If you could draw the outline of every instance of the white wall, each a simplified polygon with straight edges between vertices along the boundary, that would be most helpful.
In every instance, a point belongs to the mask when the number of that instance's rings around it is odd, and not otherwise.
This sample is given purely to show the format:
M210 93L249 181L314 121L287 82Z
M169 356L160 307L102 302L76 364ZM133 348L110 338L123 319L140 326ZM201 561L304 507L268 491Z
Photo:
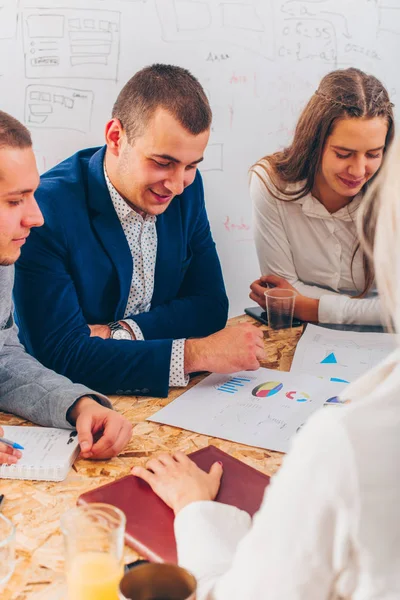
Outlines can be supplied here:
M258 158L287 144L301 108L316 88L321 77L332 69L356 66L376 75L387 85L394 103L400 91L400 0L111 0L36 0L0 0L0 108L23 120L31 130L40 171L45 170L82 147L103 144L103 130L118 92L135 71L154 62L174 63L189 68L199 79L207 91L214 115L211 139L201 170L204 178L208 213L222 263L233 315L242 313L245 306L251 304L248 298L248 284L259 275L251 228L251 208L247 188L247 169Z

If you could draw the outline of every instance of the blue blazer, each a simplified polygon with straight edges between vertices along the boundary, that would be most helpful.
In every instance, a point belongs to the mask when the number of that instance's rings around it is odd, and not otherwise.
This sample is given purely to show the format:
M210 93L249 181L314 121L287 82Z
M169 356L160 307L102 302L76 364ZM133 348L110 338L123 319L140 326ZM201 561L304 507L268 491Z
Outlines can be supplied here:
M43 175L36 197L45 219L45 226L32 230L17 264L14 294L21 340L31 354L48 367L72 379L104 393L167 396L172 339L206 336L224 327L227 319L228 304L219 261L211 234L205 207L202 180L199 172L192 184L179 196L175 197L165 212L157 217L156 225L158 240L154 291L150 312L132 316L141 328L146 341L106 340L90 336L89 324L104 324L122 319L127 303L134 267L129 247L111 200L104 177L103 164L105 147L80 151Z

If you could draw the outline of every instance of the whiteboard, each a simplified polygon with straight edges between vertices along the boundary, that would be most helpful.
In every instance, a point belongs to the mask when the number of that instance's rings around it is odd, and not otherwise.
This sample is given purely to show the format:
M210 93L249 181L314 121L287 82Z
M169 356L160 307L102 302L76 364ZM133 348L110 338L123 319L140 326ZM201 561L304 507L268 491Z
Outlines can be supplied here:
M0 78L1 108L24 122L32 133L40 173L82 148L103 144L103 132L117 94L127 80L142 67L155 62L173 63L190 69L205 88L214 113L210 141L201 170L204 180L207 209L222 265L230 304L230 316L240 314L251 302L248 298L249 284L260 274L252 234L252 211L248 191L248 168L261 157L286 145L290 140L300 111L325 73L337 68L358 67L379 77L388 88L392 101L396 103L400 89L398 58L400 54L400 0L112 0L0 0Z

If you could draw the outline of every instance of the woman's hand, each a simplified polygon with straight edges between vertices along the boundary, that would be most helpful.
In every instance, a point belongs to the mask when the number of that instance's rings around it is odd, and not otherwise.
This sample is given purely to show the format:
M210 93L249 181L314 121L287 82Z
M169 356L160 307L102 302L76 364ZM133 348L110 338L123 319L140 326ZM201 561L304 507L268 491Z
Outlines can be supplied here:
M134 467L131 471L133 475L141 478L148 483L156 494L174 511L175 515L183 508L192 502L204 500L214 500L218 492L223 471L222 463L218 462L213 464L208 474L201 469L183 453L178 451L172 455L162 454L158 458L149 460L145 467Z
M293 290L296 294L294 313L294 317L307 322L318 322L318 318L319 300L301 295L285 278L274 275L266 275L268 276L263 276L251 284L251 292L249 296L252 300L258 303L264 310L266 306L264 292L270 287Z
M274 287L293 290L298 296L299 294L297 291L287 280L282 277L274 275L261 276L261 277L252 283L250 287L251 291L249 295L251 299L259 304L264 310L266 306L264 293L269 287Z

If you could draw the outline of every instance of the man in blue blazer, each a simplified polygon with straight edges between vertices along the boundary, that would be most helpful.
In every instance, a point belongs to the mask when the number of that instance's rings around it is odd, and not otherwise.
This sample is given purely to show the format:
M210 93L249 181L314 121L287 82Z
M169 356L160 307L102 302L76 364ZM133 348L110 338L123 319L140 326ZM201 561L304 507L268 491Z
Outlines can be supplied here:
M202 181L197 169L208 141L211 119L210 107L201 85L187 70L167 65L153 65L137 73L122 89L114 106L112 118L106 126L106 147L82 150L43 175L36 197L44 217L45 225L31 232L17 267L15 297L21 336L29 351L46 365L78 382L94 387L102 392L166 396L170 385L186 385L191 372L202 370L225 372L258 367L264 351L261 333L251 325L221 330L226 324L228 305L222 275L205 208Z

